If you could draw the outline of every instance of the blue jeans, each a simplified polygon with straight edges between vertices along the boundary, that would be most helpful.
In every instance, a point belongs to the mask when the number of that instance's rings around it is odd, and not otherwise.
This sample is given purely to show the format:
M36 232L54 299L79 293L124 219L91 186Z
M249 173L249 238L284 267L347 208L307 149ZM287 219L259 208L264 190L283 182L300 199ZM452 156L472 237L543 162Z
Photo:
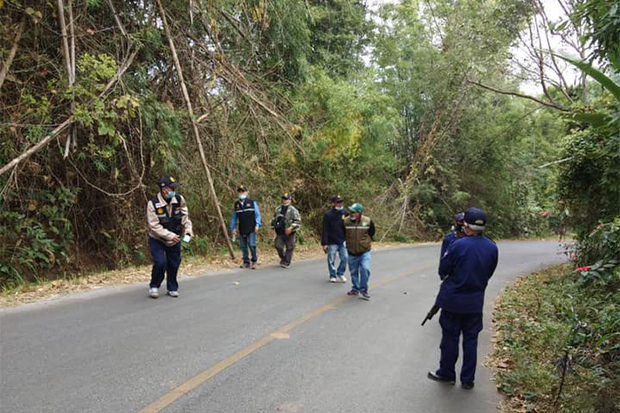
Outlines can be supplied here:
M249 265L250 261L248 250L248 245L251 252L252 258L252 262L257 263L256 238L256 232L251 233L246 235L240 235L240 246L243 256L243 262Z
M336 244L332 244L328 246L327 255L327 262L329 274L330 278L334 278L337 276L342 276L345 274L348 257L348 253L346 247L346 241L340 245ZM335 266L336 256L337 252L340 258L340 262L337 271Z
M368 251L360 255L355 255L349 254L348 258L349 268L352 284L352 289L356 291L368 291L368 282L370 275L371 252Z
M181 242L169 247L162 242L153 238L149 237L149 244L150 250L153 260L153 264L150 288L159 288L164 278L164 276L167 272L166 281L168 291L178 291L177 275L181 262Z

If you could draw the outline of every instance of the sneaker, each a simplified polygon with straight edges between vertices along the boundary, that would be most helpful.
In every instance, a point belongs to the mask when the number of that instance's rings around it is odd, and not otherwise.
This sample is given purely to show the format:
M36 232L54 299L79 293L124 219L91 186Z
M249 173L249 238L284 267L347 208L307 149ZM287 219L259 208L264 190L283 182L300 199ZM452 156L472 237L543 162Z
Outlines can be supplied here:
M455 384L455 379L451 379L447 377L438 374L437 372L429 371L427 375L428 378L434 381L442 382L445 383L453 385Z
M149 290L149 294L151 298L158 298L159 296L158 288L150 288Z
M335 283L337 282L337 278L335 277L330 277L329 280L330 283Z
M470 382L468 383L462 383L461 386L463 389L470 390L474 388L474 382Z
M250 269L251 268L253 270L255 270L257 268L257 264L256 262L252 262L251 265Z
M177 298L179 297L179 295L178 291L168 291L168 293L167 293L170 297Z
M290 264L287 264L283 262L281 262L280 265L281 267L286 269L287 267L288 269Z
M357 296L359 293L360 292L356 290L352 290L347 293L348 296Z
M370 300L370 296L366 291L362 291L359 298L364 300L368 301Z
M242 263L240 266L240 268L250 268L250 263Z
M344 276L338 276L337 279L338 282L341 283L346 283L347 281L346 277Z

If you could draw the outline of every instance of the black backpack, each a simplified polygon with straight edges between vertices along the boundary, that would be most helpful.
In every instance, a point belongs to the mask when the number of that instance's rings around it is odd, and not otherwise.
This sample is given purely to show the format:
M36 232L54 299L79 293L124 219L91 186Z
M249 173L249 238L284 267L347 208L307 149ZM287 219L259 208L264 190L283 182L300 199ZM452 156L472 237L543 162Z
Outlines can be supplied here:
M274 220L272 221L272 225L276 233L276 234L281 235L285 234L285 222L288 206L282 206L278 214Z

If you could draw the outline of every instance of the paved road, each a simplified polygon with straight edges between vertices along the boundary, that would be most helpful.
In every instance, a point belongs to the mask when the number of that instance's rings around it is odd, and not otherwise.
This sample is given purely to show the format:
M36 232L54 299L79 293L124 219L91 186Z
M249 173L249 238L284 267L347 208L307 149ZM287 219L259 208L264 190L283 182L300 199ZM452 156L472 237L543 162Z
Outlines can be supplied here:
M243 270L208 276L181 279L179 300L164 296L155 301L147 297L147 286L130 286L80 294L52 302L30 305L0 312L0 412L106 412L159 411L157 406L148 406L159 399L164 412L218 412L227 413L282 412L390 412L493 412L500 399L486 369L479 366L475 390L468 391L426 380L426 372L438 366L440 330L436 318L422 328L419 323L434 300L439 281L436 274L439 245L423 245L373 252L370 302L344 297L349 285L327 283L323 259L294 263L289 270L267 265L257 271ZM490 307L498 292L516 277L565 259L555 242L505 242L500 244L500 265L487 290L485 328L480 337L480 360L490 347Z

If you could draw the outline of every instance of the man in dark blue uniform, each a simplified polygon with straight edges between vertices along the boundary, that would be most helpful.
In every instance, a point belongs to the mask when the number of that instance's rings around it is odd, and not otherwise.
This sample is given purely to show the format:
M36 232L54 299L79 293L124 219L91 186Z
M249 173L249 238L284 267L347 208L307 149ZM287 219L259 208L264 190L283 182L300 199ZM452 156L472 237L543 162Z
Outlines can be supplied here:
M464 228L464 213L460 212L455 215L455 221L454 225L449 233L445 235L441 246L440 259L444 255L450 245L455 241L465 236Z
M482 235L487 219L486 215L481 209L471 208L466 211L464 218L464 227L466 236L453 242L441 258L439 268L439 275L443 280L435 305L441 308L440 323L442 330L440 369L428 373L428 377L433 380L454 384L456 378L455 365L458 358L459 337L463 335L463 360L460 378L463 389L473 389L476 369L478 335L482 328L484 294L488 281L494 272L498 261L498 248L492 240Z

